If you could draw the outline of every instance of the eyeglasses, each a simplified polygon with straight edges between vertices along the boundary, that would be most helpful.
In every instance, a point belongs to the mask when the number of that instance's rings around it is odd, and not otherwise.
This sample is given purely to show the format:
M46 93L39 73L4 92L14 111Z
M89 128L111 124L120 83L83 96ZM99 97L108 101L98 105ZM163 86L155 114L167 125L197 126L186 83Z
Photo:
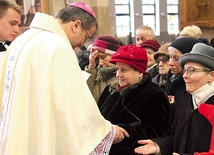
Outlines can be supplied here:
M87 35L85 37L85 42L84 40L85 43L90 41L92 38L89 34L81 22L82 29L83 28Z
M202 68L196 68L191 67L187 68L184 68L183 70L183 74L187 73L187 74L191 75L195 72L210 72L213 70Z
M165 63L169 62L168 61L168 59L164 57L161 59L157 59L155 60L158 65L160 62Z

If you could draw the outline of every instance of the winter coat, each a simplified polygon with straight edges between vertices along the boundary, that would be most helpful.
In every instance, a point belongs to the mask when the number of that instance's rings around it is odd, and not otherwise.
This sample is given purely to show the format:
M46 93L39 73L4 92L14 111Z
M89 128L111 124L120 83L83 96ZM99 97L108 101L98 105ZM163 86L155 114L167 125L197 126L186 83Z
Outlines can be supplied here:
M200 113L199 113L198 109L193 110L192 96L188 93L186 93L183 98L182 102L177 106L176 115L175 119L172 126L172 131L171 129L170 135L164 138L152 139L154 141L160 146L161 154L164 155L171 155L173 151L174 152L184 155L191 155L195 152L208 152L210 147L210 143L212 131L212 127L210 123L205 117L205 116ZM208 99L205 103L208 104L214 105L214 95Z
M82 71L83 70L84 70L87 65L89 65L89 59L90 51L86 50L82 50L84 51L81 51L77 53L76 54L79 64L79 65Z
M181 102L182 97L186 92L186 88L185 83L183 79L182 75L177 75L177 78L172 82L170 78L172 77L172 75L171 71L169 71L166 84L165 87L165 92L169 95L171 95L175 97L174 99L174 103L171 104L171 114L172 120L171 124L173 122L175 115L177 105Z
M159 74L157 74L153 79L152 77L152 82L156 84L161 88L164 90L165 90L166 80L166 78L163 78L165 77Z
M105 88L107 86L116 81L116 68L115 66L109 67L99 67L99 66L95 69L91 69L87 66L86 65L85 71L91 74L87 81L87 83L91 92L93 96L97 103L101 94Z
M138 83L126 88L119 90L117 82L105 88L99 100L98 105L102 115L113 124L117 124L123 128L129 133L130 137L126 138L121 142L112 146L110 153L110 155L130 155L135 154L133 149L140 145L136 142L141 139L145 139L157 137L162 137L167 135L169 130L170 118L170 112L168 99L164 91L155 84L151 82L150 76L147 73L142 80Z
M148 68L147 68L146 72L150 74L151 78L154 78L158 73L159 75L159 66L156 64L154 64L154 65Z

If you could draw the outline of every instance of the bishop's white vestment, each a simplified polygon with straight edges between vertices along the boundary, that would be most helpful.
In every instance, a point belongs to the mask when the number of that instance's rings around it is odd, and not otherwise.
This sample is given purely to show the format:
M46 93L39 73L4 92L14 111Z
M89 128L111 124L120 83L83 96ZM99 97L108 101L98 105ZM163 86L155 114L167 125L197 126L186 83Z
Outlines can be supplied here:
M99 144L112 129L111 123L105 120L100 113L96 103L91 94L85 81L77 60L76 56L64 31L58 23L53 17L41 13L37 13L31 25L29 30L24 33L14 40L7 51L0 67L0 106L2 107L0 125L0 155L87 155L92 152L95 147Z

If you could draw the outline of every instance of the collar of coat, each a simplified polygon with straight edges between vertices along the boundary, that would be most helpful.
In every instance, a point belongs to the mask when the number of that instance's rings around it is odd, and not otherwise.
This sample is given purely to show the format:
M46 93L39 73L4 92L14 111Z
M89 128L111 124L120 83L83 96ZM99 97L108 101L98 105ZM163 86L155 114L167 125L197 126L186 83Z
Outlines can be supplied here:
M145 73L143 76L143 78L138 82L130 86L126 87L122 89L121 90L118 82L118 80L117 80L113 83L110 85L109 90L110 94L113 94L115 92L120 92L121 94L126 91L137 88L137 86L138 88L140 84L141 85L150 78L151 78L149 73Z
M117 76L116 75L116 70L117 70L116 66L106 67L102 67L98 66L98 73L96 79L98 81L102 79L103 81L107 81L113 77Z

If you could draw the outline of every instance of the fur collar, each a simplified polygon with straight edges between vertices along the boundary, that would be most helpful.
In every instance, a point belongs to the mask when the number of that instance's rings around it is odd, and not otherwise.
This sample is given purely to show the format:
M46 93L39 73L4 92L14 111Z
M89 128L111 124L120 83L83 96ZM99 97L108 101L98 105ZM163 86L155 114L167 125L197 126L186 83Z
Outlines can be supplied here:
M110 79L116 75L116 70L117 70L116 66L108 67L102 67L98 66L98 72L96 80L98 81L102 79L102 80L106 82Z
M110 85L109 90L110 94L113 94L115 92L120 92L121 95L130 90L132 90L140 86L141 85L150 78L150 77L149 73L145 73L143 76L143 77L139 82L132 85L128 87L126 87L122 89L120 89L119 84L117 79L114 83L113 83Z

